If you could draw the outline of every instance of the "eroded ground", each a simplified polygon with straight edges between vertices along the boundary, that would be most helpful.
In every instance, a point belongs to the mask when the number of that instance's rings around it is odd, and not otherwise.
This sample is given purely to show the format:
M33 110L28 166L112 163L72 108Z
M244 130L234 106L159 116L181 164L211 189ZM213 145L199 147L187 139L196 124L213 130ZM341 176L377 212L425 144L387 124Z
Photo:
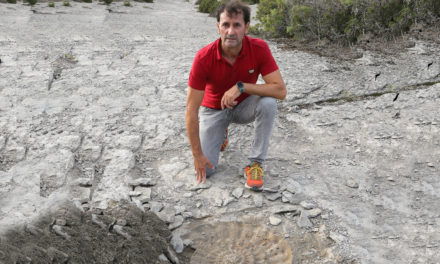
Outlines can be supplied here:
M11 238L22 236L32 238L41 231L46 242L36 242L36 251L61 261L83 261L73 252L49 243L46 239L64 241L67 237L98 238L104 235L119 246L129 244L127 253L139 262L190 262L191 256L202 257L208 253L240 263L233 253L238 247L261 252L274 244L289 245L293 263L439 263L440 219L439 188L440 145L439 130L440 84L439 43L414 39L412 44L393 55L353 48L357 59L345 60L285 49L273 42L268 42L288 87L288 98L279 104L279 113L265 169L267 189L260 194L244 190L242 173L251 144L252 126L230 126L230 144L221 157L219 172L209 179L207 185L195 187L191 155L185 131L184 116L187 80L192 61L197 50L217 38L215 20L197 12L192 2L157 0L154 4L132 2L132 7L125 7L120 1L110 6L72 2L69 8L57 3L54 9L43 3L35 6L0 4L0 222L2 233L0 259L6 263L22 256L24 263L35 257ZM227 244L214 243L237 228L243 226L243 237L267 236L270 245L258 244L259 248L246 247L241 236ZM160 235L160 221L155 229L143 220L156 221L149 211L158 215L171 232L151 244L141 235L146 228ZM71 214L59 216L67 201L80 212L81 225L70 224ZM149 259L137 258L138 247L144 242L153 250ZM128 201L134 214L140 216L133 224L127 215L112 212L126 212L123 200ZM283 260L286 252L273 249L274 259L264 255L257 259ZM207 237L194 236L192 230L205 233ZM137 242L131 245L124 233ZM225 232L212 232L219 225Z

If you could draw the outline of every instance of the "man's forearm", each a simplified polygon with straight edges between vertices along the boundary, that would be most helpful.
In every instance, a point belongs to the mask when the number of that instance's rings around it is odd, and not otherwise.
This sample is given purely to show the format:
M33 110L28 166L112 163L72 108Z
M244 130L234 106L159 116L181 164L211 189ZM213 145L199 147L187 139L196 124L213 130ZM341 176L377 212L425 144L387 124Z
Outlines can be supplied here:
M203 154L200 141L199 132L198 113L196 112L187 110L185 118L186 120L186 127L189 140L190 143L193 156L199 156Z
M244 92L245 92L252 95L256 95L264 97L273 97L277 99L284 100L286 96L286 91L284 87L284 84L273 83L265 84L259 84L245 83L244 86Z

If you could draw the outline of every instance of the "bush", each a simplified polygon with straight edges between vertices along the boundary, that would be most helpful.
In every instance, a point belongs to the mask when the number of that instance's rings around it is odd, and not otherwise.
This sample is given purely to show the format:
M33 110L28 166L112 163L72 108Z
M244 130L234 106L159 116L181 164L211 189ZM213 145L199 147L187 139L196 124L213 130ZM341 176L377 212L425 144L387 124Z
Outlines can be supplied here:
M104 0L104 3L108 5L110 5L112 2L112 0Z
M124 6L129 7L131 6L131 3L128 1L124 1Z
M92 0L82 0L82 2L88 3L92 3Z
M66 1L64 3L63 1L63 6L67 6L66 7L70 6L70 2Z
M433 21L438 21L440 17L440 0L328 0L324 1L306 0L260 0L257 17L262 23L253 28L250 32L262 32L274 37L288 37L296 39L313 40L325 39L340 42L347 44L356 42L360 35L368 33L377 36L384 36L389 38L408 31L413 24L422 21L429 23Z
M37 2L37 0L25 0L31 5L35 5Z
M200 12L205 13L214 14L216 10L220 3L219 1L215 0L200 0L198 9L199 11Z
M7 0L7 3L14 4L16 4L16 0Z
M155 2L152 0L143 0L143 2L151 3Z
M55 6L54 2L48 2L48 7L55 7Z

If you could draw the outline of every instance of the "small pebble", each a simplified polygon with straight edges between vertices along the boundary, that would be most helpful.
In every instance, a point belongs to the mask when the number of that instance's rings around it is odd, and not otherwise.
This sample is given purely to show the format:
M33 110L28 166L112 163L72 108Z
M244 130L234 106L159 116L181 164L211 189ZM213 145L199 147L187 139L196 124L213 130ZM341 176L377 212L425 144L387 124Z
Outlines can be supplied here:
M322 211L322 210L318 208L314 208L316 209L309 210L308 213L309 218L314 218L320 215Z
M305 201L301 201L303 202L300 202L300 206L301 206L305 209L310 210L316 207L315 206L313 203Z
M201 202L197 202L196 205L197 208L199 208L203 205L202 204Z
M435 167L433 163L428 163L427 166L430 167Z
M193 193L191 192L187 193L186 192L183 196L186 198L191 198L193 195Z
M235 198L239 199L243 194L244 189L240 187L239 187L235 189L234 189L232 193L232 194Z
M351 188L355 188L353 189L359 188L359 184L355 181L351 179L350 179L346 181L346 186L350 187Z
M269 219L271 225L275 226L279 225L282 221L281 219L274 216L270 216Z

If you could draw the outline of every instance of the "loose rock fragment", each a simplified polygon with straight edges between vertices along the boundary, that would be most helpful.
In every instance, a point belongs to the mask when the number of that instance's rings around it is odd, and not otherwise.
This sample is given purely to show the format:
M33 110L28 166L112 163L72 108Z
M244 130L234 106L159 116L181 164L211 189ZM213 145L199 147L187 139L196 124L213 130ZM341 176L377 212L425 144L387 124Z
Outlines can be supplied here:
M102 228L103 229L107 229L107 227L103 222L98 219L97 215L93 214L92 215L92 223L96 224Z
M54 263L67 263L69 259L69 255L55 248L51 247L50 246L47 250L47 253L50 258L51 258L53 264Z
M167 257L171 262L171 263L175 264L179 264L179 260L173 250L169 247L168 247L166 252L164 252Z
M146 203L150 201L151 199L151 190L150 188L142 187L138 186L134 191L142 193L139 196L132 198L138 200L142 203Z
M146 187L150 187L155 185L155 184L151 178L139 178L137 179L131 180L129 183L130 186L135 187L139 186Z
M74 183L82 187L90 187L92 186L92 182L91 179L87 178L80 178L76 180L75 181Z
M175 234L176 235L173 235L170 242L174 249L176 253L182 253L184 249L184 244L180 236Z
M307 213L305 212L307 211L302 211L299 218L297 223L299 227L305 228L312 227L313 225L310 221Z
M206 183L201 183L190 188L189 190L192 191L196 191L202 189L207 189L211 187L211 183L209 182L204 182Z
M266 194L265 197L270 201L274 201L282 197L283 196L279 193L274 193L270 194Z
M293 194L288 191L284 191L282 194L282 202L287 203L289 203L294 200L294 198Z
M168 228L171 230L173 230L179 227L183 224L184 220L184 217L180 215L179 215L175 217L175 221L171 224L170 224ZM178 251L177 253L179 253Z
M244 189L240 187L236 188L235 188L232 193L233 196L237 199L239 199L243 194Z
M163 204L156 202L152 202L150 203L151 205L150 210L155 213L159 212L164 208Z
M308 217L310 218L314 218L320 215L322 211L321 209L317 208L313 209L308 211Z
M253 195L253 199L256 207L262 207L263 205L263 197L260 195Z
M66 233L62 231L62 227L58 225L53 225L52 228L53 231L58 235L62 237L67 240L70 239L70 236Z
M158 255L160 256L158 257L160 262L169 263L171 263L168 259L164 254L160 254L162 255Z
M315 205L313 203L305 201L301 201L303 202L300 202L300 206L301 206L305 209L309 210L315 208Z
M193 195L193 193L191 192L187 193L186 193L182 196L186 198L191 198Z
M350 179L346 181L346 186L350 187L351 188L355 188L353 189L359 188L359 184L355 181L351 179Z
M119 225L115 224L114 226L113 224L112 230L114 230L117 234L122 236L128 240L132 239L131 238L131 237L128 233L124 232L123 227Z
M275 226L279 225L282 221L281 219L274 216L270 216L269 219L271 225Z
M234 197L228 197L226 198L225 198L223 202L223 206L227 206L229 204L234 201L236 201Z

